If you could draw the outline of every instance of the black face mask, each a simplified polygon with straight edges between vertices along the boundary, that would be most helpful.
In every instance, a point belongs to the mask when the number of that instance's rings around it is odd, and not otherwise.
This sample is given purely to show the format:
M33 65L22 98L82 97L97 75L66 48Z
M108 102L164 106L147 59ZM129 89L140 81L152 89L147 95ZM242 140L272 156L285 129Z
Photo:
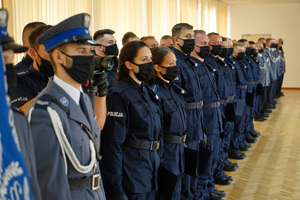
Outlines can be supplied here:
M247 55L251 55L251 47L247 47L245 53Z
M162 74L160 71L160 73L165 80L167 80L171 81L175 79L178 75L178 70L179 72L178 66L171 66L169 67L159 66L166 69L166 74Z
M264 52L264 49L260 49L259 48L258 53L262 53L261 54Z
M200 48L200 51L195 53L199 54L197 55L200 57L204 59L207 57L208 57L210 51L210 47L208 46L200 46L202 47L198 46L196 46Z
M228 48L228 52L227 56L231 56L234 50L232 47L230 48Z
M180 39L184 41L184 43L181 47L178 43L178 45L185 54L189 54L193 51L195 44L195 40L193 39L182 39L178 37Z
M228 49L226 48L222 48L221 53L219 55L221 58L225 58L226 57L228 53Z
M264 42L263 44L264 48L266 48L266 44Z
M282 47L283 46L279 47L279 50L282 51Z
M37 65L39 69L39 71L47 77L52 77L54 75L54 71L52 66L50 62L47 60L42 58L37 52L36 50L37 55L40 57L41 61L41 65L40 65L36 62Z
M242 60L243 60L245 56L245 52L239 52L236 58L241 61Z
M13 66L13 64L7 64L6 67L6 72L7 82L8 90L8 94L10 97L17 86L17 73Z
M105 46L105 50L104 53L108 55L112 55L117 56L119 52L119 50L116 43L108 46Z
M212 50L210 52L215 56L219 55L221 53L222 49L222 45L210 45L212 46Z
M251 49L250 55L253 55L254 56L256 52L256 49L252 48Z
M63 54L69 57L70 58L72 58L73 63L71 67L69 68L68 68L63 65L62 65L70 77L74 79L77 82L81 84L84 83L86 83L88 79L92 77L95 66L94 60L94 56L71 56L63 52L60 52Z
M138 66L139 67L139 71L138 73L134 73L136 77L139 81L143 81L148 80L154 75L154 63L152 62L141 64L137 64L133 62L130 62Z
M272 47L277 49L278 45L279 44L274 44L274 47Z

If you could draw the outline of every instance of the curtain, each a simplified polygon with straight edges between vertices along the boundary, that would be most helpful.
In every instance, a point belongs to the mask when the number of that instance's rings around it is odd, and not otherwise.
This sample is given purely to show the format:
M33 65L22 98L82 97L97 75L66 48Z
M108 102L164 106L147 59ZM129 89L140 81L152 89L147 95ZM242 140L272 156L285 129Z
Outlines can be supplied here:
M37 21L41 21L47 24L54 25L71 16L79 13L86 12L91 15L90 32L92 36L95 31L106 28L114 30L119 48L122 48L121 40L124 34L129 31L133 32L139 37L150 35L155 36L159 43L161 37L166 34L171 35L171 29L177 23L182 22L186 22L194 26L194 29L202 29L208 32L214 31L218 32L223 36L227 36L227 5L221 3L215 0L3 0L4 8L8 9L9 14L8 29L9 35L13 37L17 43L22 44L22 32L25 25L30 22ZM15 63L21 60L22 55L15 55Z
M199 23L200 20L199 19L198 7L200 3L200 1L196 0L180 0L180 22L184 22L188 23L194 27L194 29L198 29L200 28Z
M227 37L227 15L228 17L227 10L227 5L222 3L215 0L201 0L201 29L206 31L207 33L212 32L216 32L220 34L222 36Z

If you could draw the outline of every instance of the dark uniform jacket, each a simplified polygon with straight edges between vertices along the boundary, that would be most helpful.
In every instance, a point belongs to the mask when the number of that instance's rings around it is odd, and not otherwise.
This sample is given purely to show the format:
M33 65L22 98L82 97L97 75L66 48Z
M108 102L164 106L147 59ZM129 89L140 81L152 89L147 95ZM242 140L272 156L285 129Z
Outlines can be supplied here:
M174 83L178 84L181 87L187 92L184 96L184 100L188 103L200 102L203 99L199 77L195 68L195 64L190 60L190 56L184 54L178 50L174 48L173 50L175 55L177 59L177 65L179 69L178 77L174 79ZM187 144L190 148L197 149L195 145L189 142L193 142L199 143L199 140L203 140L203 124L202 122L203 118L203 114L201 108L195 109L186 109L187 119Z
M184 136L186 129L186 123L185 102L183 99L183 95L185 91L175 84L171 83L173 82L168 83L157 76L155 82L152 86L153 90L157 91L157 93L161 100L162 109L163 113L163 135L167 135ZM162 164L171 171L175 174L178 175L184 172L184 160L183 155L184 147L184 143L179 144L163 142L163 151L162 155L163 159Z
M46 86L48 81L48 77L47 77L33 68L32 64L29 69L23 73L19 73L17 77L17 87L14 91L11 96L11 105L14 107L19 107L25 103L36 97Z
M158 151L130 147L123 145L126 139L149 141L156 141L160 140L161 130L162 125L161 116L160 105L153 91L144 82L140 85L134 81L131 77L128 77L112 87L111 88L107 97L107 117L102 136L102 143L101 152L102 158L101 165L101 169L103 173L103 180L108 199L134 193L146 193L156 189L157 177L157 172L160 162Z
M87 110L87 116L85 116L79 105L70 97L66 91L50 79L46 88L41 92L36 101L30 105L28 116L31 126L37 166L38 179L40 187L41 193L43 199L63 200L101 199L105 200L105 196L102 181L98 190L92 190L89 188L71 190L69 186L69 180L90 178L94 175L100 173L99 165L97 164L95 168L86 173L77 172L66 156L67 164L67 175L65 172L65 165L61 147L59 143L49 114L47 111L48 107L56 111L61 121L64 132L77 158L81 165L85 166L89 164L91 160L90 140L86 130L82 127L86 127L92 134L97 144L98 149L100 146L100 131L94 118L94 114L90 100L88 96L84 93L84 100ZM59 102L55 104L52 100Z

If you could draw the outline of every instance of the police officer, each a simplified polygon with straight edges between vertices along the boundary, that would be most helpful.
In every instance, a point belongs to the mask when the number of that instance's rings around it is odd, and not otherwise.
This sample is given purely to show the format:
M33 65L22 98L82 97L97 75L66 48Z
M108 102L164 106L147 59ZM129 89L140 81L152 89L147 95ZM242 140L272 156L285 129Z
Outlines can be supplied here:
M278 50L280 57L281 61L280 64L281 62L280 69L280 73L278 79L278 83L276 96L279 98L280 96L284 96L283 92L281 92L281 88L283 83L284 75L285 71L286 73L286 69L285 58L283 49L282 45L283 47L283 40L284 39L280 38L278 40Z
M15 107L19 107L25 114L30 104L33 100L46 86L48 82L49 77L53 77L54 73L51 63L49 61L49 56L42 44L38 44L36 41L39 35L40 35L51 27L50 25L41 25L37 29L33 31L29 37L29 44L30 46L29 53L31 57L34 61L28 70L22 73L19 73L17 79L17 87L12 95L11 104Z
M186 144L188 148L198 151L199 149L199 142L204 139L204 135L202 123L203 117L202 109L201 108L203 104L202 97L201 87L199 77L197 72L195 69L195 65L190 59L190 54L194 49L195 44L193 27L189 24L185 23L180 23L173 26L172 31L172 37L175 45L173 49L175 55L177 60L177 65L179 69L178 77L174 78L174 82L184 89L188 93L184 97L186 104L187 128L187 135ZM195 198L197 187L197 178L187 175L183 175L182 186L181 199L191 199Z
M260 83L263 91L263 94L259 96L258 104L258 108L257 115L256 119L268 116L267 112L266 114L267 106L267 87L268 87L270 83L269 72L270 66L266 66L271 64L268 62L267 61L268 58L264 57L263 54L264 49L263 47L263 43L259 42L257 42L256 45L256 47L258 51L257 60L259 67L259 85Z
M162 46L172 48L174 47L174 43L172 39L172 36L168 35L163 35L165 36L161 36L163 37L161 38L159 46Z
M46 24L42 22L30 22L23 28L22 37L23 45L29 47L30 47L29 41L29 37L32 31L33 31L38 27ZM20 62L15 65L14 67L16 70L18 74L20 74L28 70L31 65L32 65L33 61L29 54L29 51L27 51L26 50L25 55Z
M183 97L185 91L171 81L178 76L178 67L176 64L176 58L171 49L164 47L159 47L152 49L153 62L155 65L155 70L156 78L154 83L151 87L156 91L162 102L163 120L163 138L162 161L161 163L162 167L173 173L176 181L172 180L172 177L162 171L159 174L159 179L163 180L159 185L160 189L161 199L179 200L181 192L181 181L184 170L184 144L186 137L186 127L185 104ZM172 188L173 192L169 192L168 188Z
M31 193L34 200L37 199L37 200L41 199L41 197L37 177L36 164L33 146L32 137L28 122L26 117L23 112L16 108L12 106L11 108L13 112L13 116L18 140L20 147L25 163L29 175L30 181ZM1 45L3 52L2 54L5 67L6 67L6 74L8 90L9 97L15 89L16 85L16 72L13 66L12 61L15 53L20 53L25 52L29 49L26 46L20 45L14 43L14 39L8 35L7 30L8 13L6 9L0 9L0 16L4 17L4 19L1 19L0 27L2 31L0 33L0 37Z
M150 49L150 50L156 47L158 47L158 43L155 37L153 36L146 36L142 38L141 41L145 42Z
M234 129L233 138L231 144L232 144L230 149L229 150L228 155L229 153L229 158L236 159L244 159L245 155L247 154L241 152L239 148L240 145L242 145L241 137L244 135L244 127L243 123L244 119L244 113L243 111L245 106L245 102L247 89L247 73L245 67L246 66L242 64L242 60L244 59L245 55L245 48L243 43L239 42L233 44L233 46L234 50L232 55L231 62L234 66L236 76L235 81L236 79L236 84L235 101L238 104L236 116L235 115ZM241 109L238 108L241 107Z
M122 43L123 47L128 43L131 41L136 41L141 40L132 32L126 32L122 38Z
M101 163L101 169L103 173L103 181L108 199L136 199L151 200L155 198L157 187L157 172L160 162L160 157L158 153L162 122L161 119L161 111L159 105L159 98L144 81L150 79L154 74L154 65L151 58L151 51L144 42L138 41L131 41L122 48L119 58L119 64L117 84L110 89L107 99L107 118L103 131L101 153L103 157Z
M276 109L276 102L274 99L274 91L276 87L277 73L277 66L278 58L275 57L274 50L273 39L271 38L267 38L266 41L266 47L263 54L265 57L269 59L270 63L270 71L269 69L270 74L269 74L271 82L269 87L268 88L268 108L271 109Z
M73 16L65 20L48 30L38 37L37 41L45 46L45 48L49 55L55 73L54 78L49 80L47 87L43 90L29 108L28 115L32 131L37 164L37 169L42 197L44 199L59 199L63 200L70 199L106 199L103 187L102 180L98 163L101 157L99 154L100 136L100 131L95 120L90 100L88 96L82 92L82 83L92 76L94 68L94 59L91 53L91 45L97 45L91 39L89 32L90 14L82 13ZM96 84L103 80L95 80ZM102 93L106 91L98 91L98 93Z
M222 119L220 107L219 96L218 94L215 80L213 76L213 68L209 66L204 63L204 59L209 55L210 49L209 44L209 40L204 30L195 30L195 47L191 55L192 61L196 63L195 68L199 76L200 83L202 91L203 99L203 121L205 133L207 137L207 144L206 148L210 150L213 154L217 154L219 150L216 150L220 144L218 139L220 135L222 128ZM205 168L204 172L200 174L198 178L197 193L197 199L219 199L225 196L225 192L219 191L214 187L209 180L213 178L213 165L215 161L212 159L217 156L213 155L210 158L207 168Z

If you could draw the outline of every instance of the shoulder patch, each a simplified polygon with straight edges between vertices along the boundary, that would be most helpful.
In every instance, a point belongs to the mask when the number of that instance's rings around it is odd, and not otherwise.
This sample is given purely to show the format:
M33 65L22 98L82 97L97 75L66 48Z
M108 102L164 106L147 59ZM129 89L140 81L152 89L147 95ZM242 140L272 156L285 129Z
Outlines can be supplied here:
M70 103L68 99L64 96L63 96L59 98L60 103L64 106L68 108L70 107Z

